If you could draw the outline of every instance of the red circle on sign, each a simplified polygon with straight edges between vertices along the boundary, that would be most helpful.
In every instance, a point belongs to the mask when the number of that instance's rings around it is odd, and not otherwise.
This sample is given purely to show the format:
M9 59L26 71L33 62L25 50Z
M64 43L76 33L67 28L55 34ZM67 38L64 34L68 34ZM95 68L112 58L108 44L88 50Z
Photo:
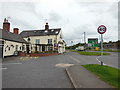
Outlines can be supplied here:
M106 26L102 25L100 25L97 30L98 30L98 33L103 34L105 33L107 29Z

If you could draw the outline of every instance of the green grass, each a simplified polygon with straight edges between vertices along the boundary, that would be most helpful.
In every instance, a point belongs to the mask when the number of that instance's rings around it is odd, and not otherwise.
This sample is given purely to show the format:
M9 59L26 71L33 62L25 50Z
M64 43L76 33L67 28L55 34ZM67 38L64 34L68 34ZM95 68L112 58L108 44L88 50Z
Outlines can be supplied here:
M103 49L103 51L110 52L120 52L120 50L116 50L108 49ZM97 50L100 51L102 50ZM96 51L96 50L95 49L95 51Z
M95 74L99 77L101 77L99 78L111 85L116 88L120 88L120 80L117 79L120 79L120 75L118 75L120 71L119 69L114 68L107 66L103 66L95 64L88 64L86 65L81 65L84 67Z
M81 55L85 55L94 56L98 56L102 54L99 52L93 52L81 51L70 50L70 51L80 53ZM103 53L103 55L110 55L110 53Z

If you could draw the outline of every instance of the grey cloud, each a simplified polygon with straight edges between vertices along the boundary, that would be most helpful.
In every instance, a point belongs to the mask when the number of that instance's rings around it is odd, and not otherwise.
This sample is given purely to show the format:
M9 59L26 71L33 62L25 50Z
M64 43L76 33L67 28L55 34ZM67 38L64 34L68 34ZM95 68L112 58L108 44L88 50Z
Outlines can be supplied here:
M92 25L93 24L84 24L86 25L81 25L76 28L75 27L76 34L80 34L84 32L85 32L89 35L93 35L96 34L96 30L98 29L94 29Z
M86 32L86 35L89 37L98 37L97 28L100 24L104 24L107 25L109 30L107 32L105 37L107 41L111 40L111 38L109 36L111 32L116 30L117 28L116 22L117 20L116 16L117 18L116 10L113 10L116 8L116 4L101 2L85 2L83 3L78 0L67 0L69 1L73 1L67 6L68 5L62 7L62 6L57 7L57 5L55 5L51 7L48 4L40 2L40 3L27 2L19 3L6 3L2 4L2 8L0 5L0 13L2 13L0 18L0 22L3 22L3 19L6 17L10 16L11 18L10 20L13 26L17 26L21 28L21 30L30 29L44 28L43 25L44 20L43 19L47 18L51 27L58 27L62 28L62 29L64 36L65 41L70 44L70 42L71 40L76 41L76 40L80 41L81 37L83 40L83 32ZM114 41L116 37L115 35L110 35L115 38L112 38ZM119 12L120 14L120 10L119 8ZM119 18L120 20L120 16L119 14ZM49 4L49 2L49 0L48 1ZM64 4L64 1L63 2ZM59 9L61 10L58 10Z
M62 18L57 12L53 11L52 10L49 14L49 20L55 22L57 22L61 20Z

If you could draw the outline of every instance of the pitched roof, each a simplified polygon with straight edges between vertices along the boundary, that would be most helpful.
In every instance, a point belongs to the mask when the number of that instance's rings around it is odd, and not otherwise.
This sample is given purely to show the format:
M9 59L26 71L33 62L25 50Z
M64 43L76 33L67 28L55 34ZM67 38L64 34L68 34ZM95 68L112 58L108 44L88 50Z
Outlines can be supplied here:
M1 36L0 34L1 37L0 38L3 39L7 40L12 41L23 43L27 43L21 36L21 35L16 34L9 32L6 30L0 29Z
M42 30L29 30L23 31L19 34L24 38L30 36L41 36L54 35L58 35L61 29L62 28L56 28L56 29Z

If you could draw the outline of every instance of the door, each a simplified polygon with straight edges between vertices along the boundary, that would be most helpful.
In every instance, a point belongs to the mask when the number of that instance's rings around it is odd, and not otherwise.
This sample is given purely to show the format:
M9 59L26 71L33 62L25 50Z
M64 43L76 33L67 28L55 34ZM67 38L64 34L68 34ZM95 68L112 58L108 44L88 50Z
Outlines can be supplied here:
M42 51L45 51L45 46L42 46Z
M28 44L27 46L26 44L26 49L28 55L30 50L29 45Z

